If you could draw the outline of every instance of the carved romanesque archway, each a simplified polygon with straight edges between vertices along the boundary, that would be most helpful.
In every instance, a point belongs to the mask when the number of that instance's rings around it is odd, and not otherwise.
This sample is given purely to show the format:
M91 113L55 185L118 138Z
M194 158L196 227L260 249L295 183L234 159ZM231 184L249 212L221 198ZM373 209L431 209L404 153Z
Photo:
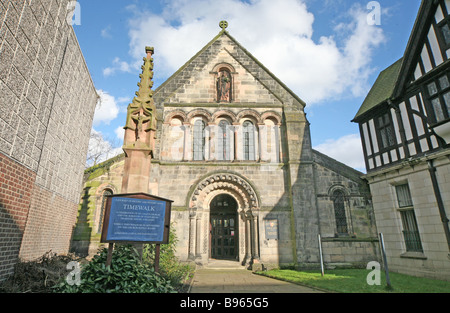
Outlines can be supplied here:
M207 263L210 255L210 205L212 200L218 195L225 194L230 196L235 199L238 205L237 212L239 219L239 261L244 265L248 265L252 264L254 260L259 260L259 239L258 232L259 200L256 192L252 185L245 179L235 174L225 173L221 173L212 175L200 181L196 186L191 195L189 204L190 210L189 239L189 258L199 263Z

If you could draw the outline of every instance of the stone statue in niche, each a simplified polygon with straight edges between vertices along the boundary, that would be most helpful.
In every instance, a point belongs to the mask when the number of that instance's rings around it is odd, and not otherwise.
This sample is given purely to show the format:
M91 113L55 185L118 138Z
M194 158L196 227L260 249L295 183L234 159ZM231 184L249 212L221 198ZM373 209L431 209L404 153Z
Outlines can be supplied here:
M218 102L231 102L231 75L229 71L224 69L223 69L219 71L217 83Z

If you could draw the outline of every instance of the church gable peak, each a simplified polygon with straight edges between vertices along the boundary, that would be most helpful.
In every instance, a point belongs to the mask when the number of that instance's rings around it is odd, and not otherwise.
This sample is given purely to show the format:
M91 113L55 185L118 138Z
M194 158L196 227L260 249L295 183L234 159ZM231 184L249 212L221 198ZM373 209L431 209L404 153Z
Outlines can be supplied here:
M226 30L228 24L224 21L220 23L222 31L210 42L155 91L155 102L160 103L234 103L297 104L301 110L306 104L291 91L233 38Z
M194 70L190 72L185 72L180 74L187 78L178 81L177 88L165 102L174 103L215 103L222 104L249 103L280 104L279 99L254 76L233 57L233 55L228 51L234 48L226 41L222 41L221 47L212 53L206 53L202 57L208 60L200 70L198 66L193 66Z

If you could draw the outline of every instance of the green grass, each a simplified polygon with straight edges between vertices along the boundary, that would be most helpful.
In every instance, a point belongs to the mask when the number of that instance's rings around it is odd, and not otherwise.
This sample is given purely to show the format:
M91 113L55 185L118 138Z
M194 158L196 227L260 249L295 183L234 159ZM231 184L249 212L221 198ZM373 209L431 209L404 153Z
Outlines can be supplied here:
M345 293L450 293L450 282L416 277L395 273L389 273L392 288L390 291L386 286L385 272L381 271L381 284L372 286L367 283L367 276L372 271L361 269L339 269L326 271L323 278L320 272L316 271L275 270L264 272L259 272L259 274L299 284L318 288L334 292Z

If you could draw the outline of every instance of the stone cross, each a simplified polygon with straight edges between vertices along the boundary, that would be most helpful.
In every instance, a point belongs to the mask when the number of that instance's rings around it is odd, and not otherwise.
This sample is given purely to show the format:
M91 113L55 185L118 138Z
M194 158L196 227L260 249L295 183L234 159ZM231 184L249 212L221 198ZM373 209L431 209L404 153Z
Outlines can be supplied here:
M123 149L125 153L125 160L123 177L122 182L122 193L149 193L149 184L151 164L154 144L156 137L156 121L155 114L156 108L152 97L153 75L153 61L152 56L155 50L150 47L146 47L146 57L144 57L143 73L140 76L139 90L128 108L127 120L125 128L124 144Z
M224 20L225 21L221 21L219 25L222 29L222 30L226 30L224 29L228 28L228 22Z

